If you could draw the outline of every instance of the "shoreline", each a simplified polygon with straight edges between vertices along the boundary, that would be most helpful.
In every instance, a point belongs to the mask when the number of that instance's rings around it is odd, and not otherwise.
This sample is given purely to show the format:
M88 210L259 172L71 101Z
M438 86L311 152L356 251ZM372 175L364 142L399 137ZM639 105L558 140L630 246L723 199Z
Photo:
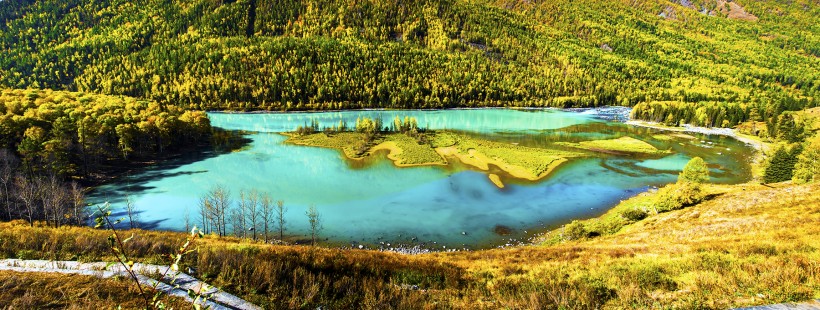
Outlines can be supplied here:
M418 109L370 108L348 109L312 110L288 110L284 111L280 110L273 111L265 110L239 111L231 110L218 110L204 111L209 114L301 114L324 113L330 112L334 113L339 112L374 111L433 111L464 110L517 110L522 111L545 110L551 110L577 113L581 113L592 110L599 111L612 108L617 110L624 109L631 109L631 107L613 106L588 107L578 108L542 107L528 107L524 106L520 107L512 106L488 106L484 107L462 107ZM623 115L628 115L628 113Z
M624 124L635 126L655 129L668 131L681 132L696 133L708 135L717 135L731 137L752 147L757 151L764 151L768 149L768 145L764 142L754 139L738 133L734 129L728 128L710 128L693 126L686 124L682 127L675 127L663 125L659 123L639 120L629 120Z
M767 157L766 153L772 150L772 145L743 134L737 133L735 129L727 128L711 128L691 126L687 124L682 127L674 127L663 125L659 123L637 120L628 120L625 124L634 126L681 133L696 133L708 135L717 135L729 137L741 142L748 146L752 147L754 150L749 163L751 168L752 180L760 180L763 176L763 167Z

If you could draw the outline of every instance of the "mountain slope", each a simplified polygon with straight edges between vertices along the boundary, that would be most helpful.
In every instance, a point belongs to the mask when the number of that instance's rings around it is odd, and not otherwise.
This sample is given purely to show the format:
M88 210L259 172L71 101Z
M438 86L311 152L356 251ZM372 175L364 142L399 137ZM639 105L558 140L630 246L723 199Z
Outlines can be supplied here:
M765 107L778 102L786 110L817 106L820 75L820 28L817 24L820 9L815 1L746 1L729 3L728 14L737 6L758 18L757 22L726 18L715 1L552 1L548 2L443 0L432 1L288 1L248 0L128 1L46 0L0 2L0 50L5 51L0 63L0 84L12 88L36 87L88 91L135 96L196 109L316 109L372 107L419 108L502 105L591 106L610 104L632 105L644 101L729 102Z

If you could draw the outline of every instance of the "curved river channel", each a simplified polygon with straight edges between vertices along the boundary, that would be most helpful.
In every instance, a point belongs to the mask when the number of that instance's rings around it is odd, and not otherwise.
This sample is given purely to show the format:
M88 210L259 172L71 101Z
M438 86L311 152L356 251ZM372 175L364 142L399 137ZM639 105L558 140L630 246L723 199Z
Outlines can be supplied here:
M227 187L236 202L240 191L253 189L270 193L274 200L283 200L286 207L286 234L293 239L307 239L309 226L305 212L310 205L315 205L322 219L321 240L342 245L364 244L369 247L420 246L428 248L485 248L526 240L536 232L564 224L572 220L598 216L622 200L649 189L675 181L679 172L691 157L700 156L710 164L712 183L740 183L750 179L749 157L753 150L740 141L723 136L679 135L603 119L593 110L574 112L550 109L544 110L478 109L474 110L406 111L360 111L271 114L209 114L213 126L225 129L248 131L249 144L238 151L205 156L199 154L158 165L99 187L90 195L93 203L110 202L115 210L123 207L126 194L135 203L143 229L184 230L186 212L192 222L197 222L199 198L217 184ZM351 127L358 116L381 117L388 122L397 115L416 117L420 126L457 131L487 139L532 146L544 146L557 141L577 142L630 136L672 153L655 156L615 155L604 154L568 161L540 182L524 182L505 178L506 187L500 190L488 178L486 173L461 166L396 168L383 154L363 164L349 162L337 150L282 144L286 137L278 134L317 119L322 126L331 126L344 119Z

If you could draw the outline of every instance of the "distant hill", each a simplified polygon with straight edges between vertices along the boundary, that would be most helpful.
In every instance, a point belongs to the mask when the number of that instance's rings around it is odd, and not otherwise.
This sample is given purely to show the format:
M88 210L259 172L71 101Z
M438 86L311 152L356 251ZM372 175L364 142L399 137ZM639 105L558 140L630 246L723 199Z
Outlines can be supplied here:
M820 8L816 1L632 0L486 1L482 0L360 1L185 0L181 1L139 0L17 0L0 2L0 85L10 88L46 88L132 96L193 109L272 110L363 108L437 108L475 106L572 106L627 105L655 101L739 104L740 113L732 123L747 120L752 105L760 111L798 110L820 105Z

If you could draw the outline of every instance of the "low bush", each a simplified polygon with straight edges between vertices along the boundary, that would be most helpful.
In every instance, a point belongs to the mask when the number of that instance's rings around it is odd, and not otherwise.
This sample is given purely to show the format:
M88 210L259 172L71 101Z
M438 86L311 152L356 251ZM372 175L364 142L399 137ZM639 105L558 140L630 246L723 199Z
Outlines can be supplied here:
M624 219L635 222L635 221L639 221L644 219L648 216L647 212L641 209L633 208L635 209L629 209L622 212L621 215Z
M569 224L565 225L563 230L562 237L563 239L568 241L571 240L578 240L586 238L588 236L588 232L584 224L579 221L575 220Z

